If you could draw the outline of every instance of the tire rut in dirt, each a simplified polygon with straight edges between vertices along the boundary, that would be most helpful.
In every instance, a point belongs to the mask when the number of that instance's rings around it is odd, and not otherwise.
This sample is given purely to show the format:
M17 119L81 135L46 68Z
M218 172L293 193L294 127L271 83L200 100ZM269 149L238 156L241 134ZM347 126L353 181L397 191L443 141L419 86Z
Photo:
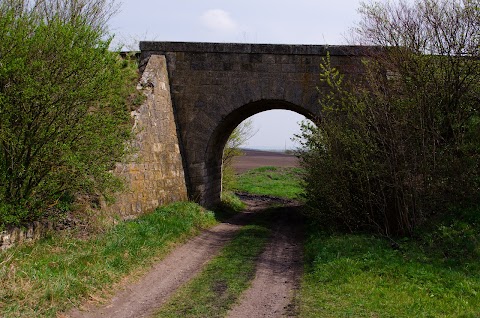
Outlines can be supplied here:
M303 258L302 251L302 238L303 228L301 219L299 216L298 207L287 206L279 209L278 217L273 223L272 227L273 233L272 237L265 250L261 255L258 261L256 275L250 288L241 296L238 304L228 312L227 317L231 318L250 317L248 318L261 317L273 317L296 316L295 294L299 287L299 283L303 267L302 262Z
M165 303L176 290L195 276L204 266L207 262L215 256L226 243L230 241L242 226L249 223L253 213L246 212L237 215L229 221L204 232L173 251L164 259L153 266L146 275L137 282L129 286L126 286L105 304L99 307L94 304L87 304L81 310L75 309L65 316L73 318L94 318L98 317L127 318L150 317L161 305Z

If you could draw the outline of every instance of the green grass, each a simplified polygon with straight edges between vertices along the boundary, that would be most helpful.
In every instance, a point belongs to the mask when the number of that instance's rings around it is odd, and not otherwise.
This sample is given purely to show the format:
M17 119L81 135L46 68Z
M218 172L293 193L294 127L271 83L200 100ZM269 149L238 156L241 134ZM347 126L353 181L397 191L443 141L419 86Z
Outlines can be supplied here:
M266 195L290 199L299 199L303 191L301 184L301 180L300 176L303 171L299 168L286 168L267 166L250 170L238 177L234 190L253 194Z
M480 317L480 248L479 209L468 214L475 215L476 221L465 221L460 214L457 219L431 225L429 229L418 233L416 238L400 240L401 249L393 249L389 241L385 239L365 234L328 234L311 228L305 249L307 262L300 295L301 317Z
M217 220L221 221L225 221L241 211L245 209L246 205L232 192L228 191L224 191L221 195L221 203L215 207L215 213Z
M233 240L223 248L219 255L209 262L202 272L190 282L179 290L168 303L155 315L160 318L173 317L223 317L244 290L248 288L255 274L255 262L258 256L262 251L270 234L269 230L259 221L254 224L244 226Z
M15 247L0 254L0 317L55 317L57 312L62 311L79 304L90 296L98 296L111 290L112 286L126 276L137 274L167 253L177 243L198 233L200 229L210 227L216 223L213 213L206 211L194 203L178 203L157 209L152 213L131 221L122 222L104 234L97 235L87 240L81 240L77 238L59 235L44 239L29 246Z

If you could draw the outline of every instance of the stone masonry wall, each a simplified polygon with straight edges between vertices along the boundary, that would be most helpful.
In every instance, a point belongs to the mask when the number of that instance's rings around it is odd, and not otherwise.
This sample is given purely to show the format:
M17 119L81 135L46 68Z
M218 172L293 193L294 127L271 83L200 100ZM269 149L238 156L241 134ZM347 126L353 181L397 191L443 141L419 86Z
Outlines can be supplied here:
M34 241L44 236L48 232L53 230L54 226L51 221L47 221L42 223L38 222L34 222L25 228L16 228L7 230L0 232L0 251L5 250L17 244L22 244L20 243Z
M179 131L190 199L194 200L205 206L213 205L220 200L221 188L221 163L223 149L230 133L243 120L260 112L272 109L284 109L296 112L314 120L322 115L318 101L323 93L328 91L328 87L319 81L320 65L329 52L332 65L345 75L355 77L362 73L362 58L378 49L373 47L300 45L241 44L233 43L140 42L141 68L153 55L165 55L167 60L172 99Z
M187 199L187 193L183 167L178 142L177 133L170 92L170 88L165 57L161 55L152 55L144 71L138 87L146 93L146 100L143 105L133 112L135 139L132 145L136 151L130 163L117 165L114 173L125 180L125 191L116 196L116 202L112 205L104 207L108 212L126 218L131 218L154 209L160 205Z

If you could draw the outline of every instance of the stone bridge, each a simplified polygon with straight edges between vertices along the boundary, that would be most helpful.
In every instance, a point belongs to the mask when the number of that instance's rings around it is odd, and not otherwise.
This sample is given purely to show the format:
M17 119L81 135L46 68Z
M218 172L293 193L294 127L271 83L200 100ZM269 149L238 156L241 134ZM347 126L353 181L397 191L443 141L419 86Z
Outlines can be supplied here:
M137 154L131 163L118 165L115 172L127 180L127 188L111 208L126 216L138 214L161 204L188 198L208 207L220 201L222 152L228 138L235 127L247 118L260 112L275 109L291 110L315 121L320 115L321 111L318 100L324 89L319 82L320 63L329 51L332 65L348 76L355 76L362 71L361 59L375 49L368 47L342 46L286 45L212 43L140 42L140 69L143 74L139 87L145 91L148 101L131 115L135 120Z

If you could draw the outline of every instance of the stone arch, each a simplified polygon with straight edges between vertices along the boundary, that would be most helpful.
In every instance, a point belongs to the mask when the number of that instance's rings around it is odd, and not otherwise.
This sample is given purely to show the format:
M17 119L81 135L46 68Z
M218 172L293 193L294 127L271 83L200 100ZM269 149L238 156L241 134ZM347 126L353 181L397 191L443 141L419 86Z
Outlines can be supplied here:
M201 202L205 205L211 205L220 201L222 177L222 157L224 148L230 135L239 124L246 119L254 115L265 111L277 109L287 110L298 113L315 122L318 122L318 116L307 109L301 106L285 100L271 99L263 99L248 103L234 110L220 121L213 131L209 139L206 149L206 182L207 186Z
M221 185L221 154L226 141L232 130L243 120L257 113L272 109L287 109L313 118L320 115L319 96L328 88L319 80L320 66L328 52L332 65L345 75L354 77L362 73L362 57L374 48L342 46L286 45L218 43L144 42L140 42L140 71L146 67L150 58L156 56L164 56L167 66L172 105L187 190L190 199L207 206L215 203L220 199ZM166 171L172 170L168 165L160 168ZM172 182L160 180L167 186ZM152 116L158 111L154 110Z
M293 111L312 119L320 115L321 110L318 103L319 96L326 91L325 83L319 81L320 66L328 52L332 65L347 76L355 78L363 73L363 57L375 56L376 47L342 46L215 43L156 42L140 42L139 67L142 77L139 87L147 96L146 102L132 113L135 120L136 134L134 144L138 151L131 162L117 165L114 172L126 181L126 190L117 197L117 203L109 209L126 218L148 211L159 205L188 198L207 206L219 201L221 188L221 156L228 136L241 121L257 113L273 109L283 109Z

